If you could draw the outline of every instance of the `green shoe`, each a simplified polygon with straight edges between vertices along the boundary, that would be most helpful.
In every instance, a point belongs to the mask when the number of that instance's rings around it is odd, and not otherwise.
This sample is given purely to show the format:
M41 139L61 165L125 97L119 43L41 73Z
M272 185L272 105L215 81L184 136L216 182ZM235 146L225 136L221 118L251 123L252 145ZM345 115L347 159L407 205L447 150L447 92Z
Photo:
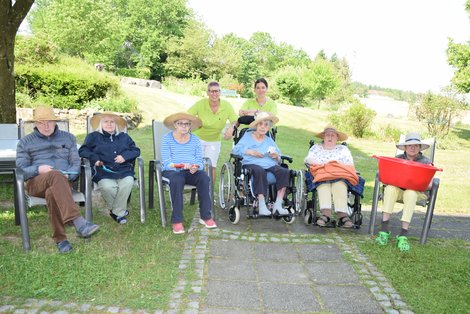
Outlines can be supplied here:
M406 236L397 236L396 238L397 242L397 246L401 253L402 252L409 252L410 248L410 246L408 240Z
M390 231L386 232L382 231L381 230L375 240L377 244L378 244L382 246L388 245L390 242L390 237L391 233Z

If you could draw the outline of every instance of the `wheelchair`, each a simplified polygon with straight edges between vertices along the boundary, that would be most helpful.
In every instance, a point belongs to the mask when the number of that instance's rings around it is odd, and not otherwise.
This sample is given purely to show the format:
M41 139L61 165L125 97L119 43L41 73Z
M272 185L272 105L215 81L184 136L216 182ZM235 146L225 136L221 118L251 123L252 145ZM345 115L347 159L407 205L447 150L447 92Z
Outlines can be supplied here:
M303 211L304 219L304 223L307 225L317 225L316 222L320 216L320 209L319 200L316 188L317 185L313 182L313 177L307 168L301 175L305 185L303 186L301 207ZM361 210L362 206L360 201L363 197L363 192L365 180L357 174L359 177L359 182L357 186L351 187L349 184L347 192L348 215L353 224L353 229L359 229L362 224L363 216ZM342 225L341 219L338 223L333 217L324 227L329 228L341 227ZM309 148L314 145L314 141L311 139ZM346 145L346 143L342 143L342 145Z
M219 182L219 203L221 208L228 211L229 220L234 224L238 223L240 219L240 207L247 207L247 219L263 217L273 218L277 220L282 219L285 223L290 224L294 222L295 218L300 212L301 188L297 187L299 171L290 170L290 174L289 185L284 196L284 207L288 209L289 214L284 215L280 215L276 212L268 216L259 216L257 196L253 192L253 185L252 174L250 170L243 167L242 162L243 157L232 153L229 160L222 165ZM268 186L268 190L266 194L266 201L268 209L272 211L274 203L276 199L277 191L275 184L275 179L274 174L267 172ZM234 131L234 144L236 144L246 132L250 132L251 129L247 128L239 129L235 126ZM289 168L287 163L292 163L293 159L288 156L281 156L281 167ZM273 129L267 134L274 139L277 130Z

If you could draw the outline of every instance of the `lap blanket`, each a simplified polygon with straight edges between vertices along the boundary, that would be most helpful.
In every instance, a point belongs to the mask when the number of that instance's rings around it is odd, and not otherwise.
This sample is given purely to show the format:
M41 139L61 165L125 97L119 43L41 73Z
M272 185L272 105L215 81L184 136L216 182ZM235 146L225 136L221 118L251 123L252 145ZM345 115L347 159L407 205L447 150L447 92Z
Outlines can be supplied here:
M318 186L321 184L326 183L331 183L339 181L342 181L346 183L348 187L348 190L350 190L354 192L360 196L362 199L365 183L365 179L360 176L358 176L358 183L355 185L353 185L348 181L344 179L338 179L330 180L319 182L315 182L313 181L313 177L309 171L305 171L306 180L307 184L307 191L311 192L312 191Z

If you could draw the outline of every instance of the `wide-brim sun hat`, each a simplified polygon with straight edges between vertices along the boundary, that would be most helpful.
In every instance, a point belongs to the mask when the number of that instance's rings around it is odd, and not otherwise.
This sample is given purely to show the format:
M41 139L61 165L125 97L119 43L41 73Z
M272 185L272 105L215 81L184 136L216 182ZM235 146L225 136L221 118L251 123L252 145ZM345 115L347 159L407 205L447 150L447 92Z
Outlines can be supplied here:
M249 124L249 127L252 128L256 128L256 127L260 122L265 121L271 121L273 126L274 125L280 120L277 117L266 112L260 112L260 113L256 115L254 121Z
M172 114L166 117L163 122L166 127L170 129L175 130L175 128L174 124L176 121L183 120L187 120L191 121L191 130L195 130L201 127L202 126L202 122L200 118L184 112L177 112L179 113Z
M338 137L338 141L343 141L348 139L348 135L345 133L338 131L335 127L331 126L326 126L322 132L316 134L317 137L323 139L324 139L325 135L326 132L330 131L336 133Z
M60 120L60 118L56 116L52 107L48 106L41 106L36 108L35 107L33 114L33 119L30 121L56 121Z
M404 151L407 145L420 145L420 151L426 150L426 149L430 147L430 145L422 142L421 139L420 134L416 132L409 132L405 137L405 141L397 144L396 145L397 148Z
M124 118L117 114L113 112L105 111L107 112L95 113L93 116L90 120L90 124L91 124L93 130L95 130L99 127L101 119L106 116L111 116L114 118L119 129L121 131L125 130L127 127L127 122Z

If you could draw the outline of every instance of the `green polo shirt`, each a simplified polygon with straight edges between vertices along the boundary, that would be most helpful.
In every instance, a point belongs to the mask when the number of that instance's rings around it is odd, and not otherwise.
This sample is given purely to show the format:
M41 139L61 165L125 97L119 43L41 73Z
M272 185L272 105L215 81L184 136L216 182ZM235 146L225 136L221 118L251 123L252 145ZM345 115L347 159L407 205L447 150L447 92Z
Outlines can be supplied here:
M277 104L272 99L268 98L267 99L266 103L262 106L261 106L257 103L256 99L249 99L244 103L240 109L241 110L258 110L271 113L273 115L277 115Z
M198 117L202 120L202 127L192 132L204 141L213 142L220 141L222 137L221 131L223 130L228 120L231 123L235 122L238 118L229 102L225 100L220 100L220 105L217 112L214 114L210 108L208 97L200 100L187 110L189 113Z

